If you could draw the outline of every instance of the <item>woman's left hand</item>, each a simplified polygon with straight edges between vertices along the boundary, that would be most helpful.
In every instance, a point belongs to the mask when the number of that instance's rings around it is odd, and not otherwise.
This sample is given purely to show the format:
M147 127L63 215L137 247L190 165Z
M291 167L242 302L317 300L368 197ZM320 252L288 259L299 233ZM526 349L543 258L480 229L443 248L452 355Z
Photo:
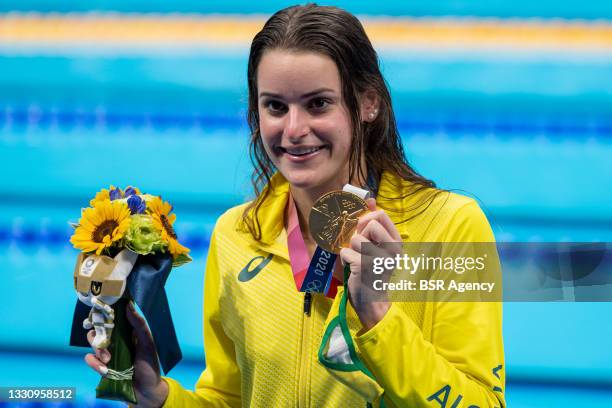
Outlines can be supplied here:
M362 267L362 256L394 257L401 252L401 236L389 216L382 210L377 209L375 199L367 199L369 212L360 217L354 234L351 239L349 248L343 248L340 252L340 256L344 264L349 264L351 272L348 280L347 289L351 303L358 315L364 328L368 330L383 318L390 306L389 302L384 292L375 290L373 286L374 280L389 281L391 271L386 271L381 275L374 275L371 269L366 271ZM373 245L361 246L365 244L395 243L398 245L385 245L381 247L374 247Z

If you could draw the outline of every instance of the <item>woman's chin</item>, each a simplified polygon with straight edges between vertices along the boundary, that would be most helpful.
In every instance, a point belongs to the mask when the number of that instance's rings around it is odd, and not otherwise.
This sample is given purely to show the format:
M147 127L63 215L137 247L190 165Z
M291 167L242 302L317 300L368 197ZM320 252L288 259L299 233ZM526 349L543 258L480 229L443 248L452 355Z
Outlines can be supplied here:
M288 181L292 188L297 189L310 191L315 192L322 193L336 189L341 189L342 185L340 184L336 185L328 180L323 179L320 174L313 174L308 176L304 175L296 176L298 175L289 175L289 177L285 177Z
M287 179L291 187L301 189L308 190L316 187L319 184L314 180L306 178L297 178L289 177Z
M290 184L293 188L306 189L310 189L317 186L321 182L319 176L318 178L313 170L308 172L303 172L304 174L300 174L301 172L291 172L288 174L284 174L285 177Z

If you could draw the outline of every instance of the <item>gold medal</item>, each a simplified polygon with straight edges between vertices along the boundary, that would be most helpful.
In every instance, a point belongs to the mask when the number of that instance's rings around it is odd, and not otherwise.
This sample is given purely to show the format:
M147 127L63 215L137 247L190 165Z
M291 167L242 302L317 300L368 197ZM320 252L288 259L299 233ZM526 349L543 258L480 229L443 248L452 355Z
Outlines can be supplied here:
M358 218L368 210L366 202L355 194L343 191L333 191L324 195L318 199L311 210L309 218L309 225L311 234L318 245L324 250L337 254L344 247L348 247L352 235L358 222Z

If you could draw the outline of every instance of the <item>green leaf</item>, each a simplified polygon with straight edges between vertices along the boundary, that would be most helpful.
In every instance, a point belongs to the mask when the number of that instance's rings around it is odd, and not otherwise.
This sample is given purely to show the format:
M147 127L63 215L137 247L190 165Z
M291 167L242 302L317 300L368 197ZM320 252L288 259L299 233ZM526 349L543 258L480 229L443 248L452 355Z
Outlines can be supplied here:
M185 254L178 254L173 260L172 267L177 267L183 265L192 261L192 259L189 255Z

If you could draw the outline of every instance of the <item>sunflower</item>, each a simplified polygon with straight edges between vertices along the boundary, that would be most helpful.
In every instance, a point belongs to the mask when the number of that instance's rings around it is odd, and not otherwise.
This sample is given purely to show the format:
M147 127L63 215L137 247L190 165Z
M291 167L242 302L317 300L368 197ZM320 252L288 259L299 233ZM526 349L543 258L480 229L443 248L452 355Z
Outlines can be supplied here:
M153 225L161 232L163 241L167 242L169 251L175 259L180 255L187 254L190 250L179 243L176 233L173 227L176 218L176 214L170 214L172 207L168 202L164 202L161 198L156 196L147 201L147 209L151 216L152 217Z
M130 224L130 210L126 203L117 201L111 201L107 199L95 202L91 208L87 208L83 210L79 224L70 240L74 247L85 252L95 252L98 256L104 250L123 237Z
M96 193L95 197L91 200L90 201L90 206L93 207L95 206L95 203L99 201L110 200L110 190L116 189L115 188L115 187L111 185L108 189L103 189Z

